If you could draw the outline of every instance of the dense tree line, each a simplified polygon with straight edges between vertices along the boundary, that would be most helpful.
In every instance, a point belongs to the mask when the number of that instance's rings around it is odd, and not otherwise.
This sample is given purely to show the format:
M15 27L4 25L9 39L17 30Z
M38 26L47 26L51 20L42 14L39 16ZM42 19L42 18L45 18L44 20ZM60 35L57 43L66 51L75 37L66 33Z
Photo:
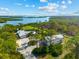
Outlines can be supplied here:
M38 57L38 56L42 56L43 57L47 55L48 54L52 55L53 57L57 57L62 54L62 45L60 44L56 44L56 45L44 46L40 46L39 48L35 48L32 52L34 55Z
M0 59L24 59L22 55L18 52L16 50L16 42L17 38L15 33L16 29L16 27L12 25L6 24L8 25L4 25L4 26L0 28Z

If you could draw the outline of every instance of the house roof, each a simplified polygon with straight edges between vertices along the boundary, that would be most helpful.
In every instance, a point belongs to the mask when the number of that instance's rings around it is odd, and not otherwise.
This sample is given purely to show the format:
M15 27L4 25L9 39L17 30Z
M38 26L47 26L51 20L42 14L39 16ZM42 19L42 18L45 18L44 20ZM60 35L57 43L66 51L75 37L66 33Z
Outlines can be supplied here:
M61 34L57 34L59 35L54 35L54 37L58 38L62 38L65 37Z
M18 30L17 33L19 36L28 35L26 34L30 33L30 31Z
M65 37L61 34L56 35L52 36L52 39L63 39Z

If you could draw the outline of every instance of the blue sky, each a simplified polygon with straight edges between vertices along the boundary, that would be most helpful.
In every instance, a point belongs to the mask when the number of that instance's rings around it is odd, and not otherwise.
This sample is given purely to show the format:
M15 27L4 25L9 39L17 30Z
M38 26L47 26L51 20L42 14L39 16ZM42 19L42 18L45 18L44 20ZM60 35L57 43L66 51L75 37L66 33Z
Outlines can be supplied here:
M0 15L45 15L43 16L47 15L45 16L50 15L79 15L79 6L78 8L79 4L78 2L79 2L78 0L0 0Z

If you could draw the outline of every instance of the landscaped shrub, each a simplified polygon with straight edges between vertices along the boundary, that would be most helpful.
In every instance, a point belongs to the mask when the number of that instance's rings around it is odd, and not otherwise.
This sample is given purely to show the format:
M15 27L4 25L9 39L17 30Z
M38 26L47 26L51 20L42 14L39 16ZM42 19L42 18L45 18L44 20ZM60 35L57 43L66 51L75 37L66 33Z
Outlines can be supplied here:
M46 46L41 46L43 47L36 48L31 52L36 56L44 56L48 53L47 48Z
M31 46L38 44L36 43L38 42L33 40L28 43L30 47Z
M63 45L60 44L56 45L44 46L37 48L36 48L31 52L36 56L44 56L48 54L52 55L53 57L57 57L62 54L62 46Z
M49 52L52 56L56 57L62 54L62 45L61 44L57 44L55 45L50 45L49 48Z

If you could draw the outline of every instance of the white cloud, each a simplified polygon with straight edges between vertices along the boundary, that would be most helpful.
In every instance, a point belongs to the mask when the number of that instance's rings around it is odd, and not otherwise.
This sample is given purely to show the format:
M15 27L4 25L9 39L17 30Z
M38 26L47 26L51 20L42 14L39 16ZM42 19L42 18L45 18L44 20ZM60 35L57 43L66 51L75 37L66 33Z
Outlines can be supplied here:
M9 11L9 8L6 8L2 7L1 6L0 11Z
M63 4L67 3L63 0L63 1L60 2Z
M68 0L68 3L71 4L72 4L72 0Z
M64 4L69 3L67 4L72 4L72 0L67 0L67 3L66 0L62 0L61 3Z
M69 14L70 12L67 12L68 11L69 4L72 4L72 0L61 0L61 1L57 1L56 3L48 3L48 5L47 6L41 6L41 7L39 7L39 10L46 11L52 13L53 15L54 13L56 14L57 13L58 14L66 15ZM45 2L49 0L45 0L41 2ZM41 0L40 0L41 1ZM76 14L77 14L77 13ZM79 13L78 13L79 14Z
M32 5L32 7L35 7L35 5Z
M35 7L35 5L25 5L25 7Z
M40 0L40 2L48 2L48 0Z
M5 8L6 11L9 11L9 8Z
M57 7L58 9L59 5L55 3L48 3L48 6L39 7L40 10L42 10L50 12L57 12Z
M0 15L13 15L15 13L9 9L10 8L0 7Z
M29 7L29 5L25 5L25 7Z
M70 14L73 15L79 15L79 10L75 11L74 11Z
M67 5L64 4L63 6L63 4L60 6L61 10L66 10L68 8Z

